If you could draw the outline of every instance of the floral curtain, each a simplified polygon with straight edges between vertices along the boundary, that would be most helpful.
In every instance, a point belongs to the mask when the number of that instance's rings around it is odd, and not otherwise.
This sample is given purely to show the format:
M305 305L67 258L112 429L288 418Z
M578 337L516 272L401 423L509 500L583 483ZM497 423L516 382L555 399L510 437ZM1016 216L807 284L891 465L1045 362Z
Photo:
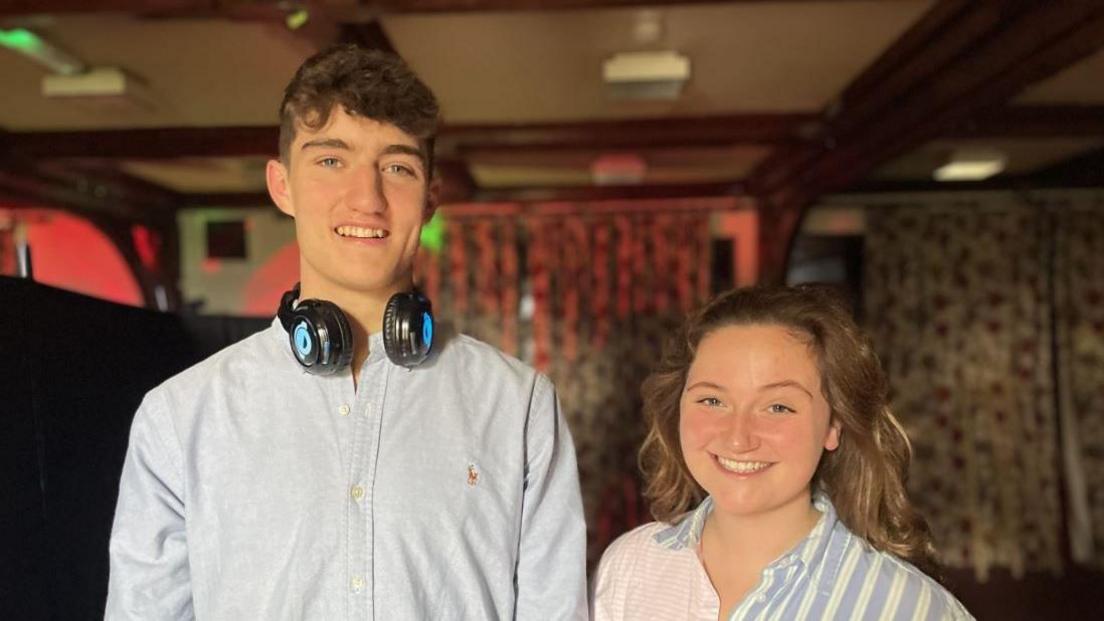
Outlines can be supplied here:
M595 561L614 536L650 518L640 498L636 453L643 436L639 387L658 356L664 339L690 309L702 302L709 292L709 210L730 207L730 203L705 200L591 205L545 204L533 207L501 206L497 209L450 209L445 215L445 242L438 252L425 252L419 259L419 281L433 301L436 313L460 329L534 365L552 378L575 440L588 525L590 561Z
M1097 192L1056 203L1055 284L1059 399L1064 451L1063 464L1067 480L1068 517L1067 521L1073 560L1104 569L1104 192Z
M864 281L867 324L890 378L893 407L907 429L915 450L910 486L913 495L932 525L945 564L973 568L982 580L992 567L1007 567L1017 576L1028 570L1058 570L1062 564L1060 465L1052 353L1051 256L1051 216L1046 210L993 199L970 199L920 207L901 205L868 210Z

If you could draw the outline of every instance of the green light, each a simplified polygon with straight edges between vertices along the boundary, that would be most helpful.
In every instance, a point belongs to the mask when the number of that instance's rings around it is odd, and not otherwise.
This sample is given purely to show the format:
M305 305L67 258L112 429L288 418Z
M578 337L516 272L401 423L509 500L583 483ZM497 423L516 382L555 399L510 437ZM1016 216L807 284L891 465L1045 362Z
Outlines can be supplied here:
M420 239L421 245L435 254L439 254L444 246L445 230L445 222L443 217L440 212L436 212L428 223L424 225L421 231Z
M43 41L37 35L23 28L17 28L9 30L0 29L0 46L19 52L26 53L36 53L42 50L43 46Z
M304 25L309 21L309 12L305 9L298 9L287 14L285 21L287 28L293 31L298 29Z

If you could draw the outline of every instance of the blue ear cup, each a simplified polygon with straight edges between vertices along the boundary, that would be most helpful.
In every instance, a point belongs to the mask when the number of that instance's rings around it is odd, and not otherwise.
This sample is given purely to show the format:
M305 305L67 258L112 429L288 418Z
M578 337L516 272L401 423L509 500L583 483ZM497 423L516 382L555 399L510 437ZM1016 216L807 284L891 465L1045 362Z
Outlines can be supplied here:
M434 332L434 323L431 304L427 298L417 291L394 294L389 300L384 314L383 329L384 347L389 358L396 364L409 368L416 367L427 358L432 349Z
M348 319L336 305L327 301L310 299L297 302L300 289L298 284L282 296L278 316L288 336L292 352L299 364L312 374L333 375L351 364L353 353L353 335ZM383 332L384 348L390 360L396 364L409 368L415 367L428 357L433 344L434 326L431 304L419 291L395 294L385 307Z
M299 284L282 296L278 316L287 333L292 352L299 364L310 373L320 375L333 375L351 364L353 352L353 335L348 320L336 305L322 300L303 300L295 304L299 294Z

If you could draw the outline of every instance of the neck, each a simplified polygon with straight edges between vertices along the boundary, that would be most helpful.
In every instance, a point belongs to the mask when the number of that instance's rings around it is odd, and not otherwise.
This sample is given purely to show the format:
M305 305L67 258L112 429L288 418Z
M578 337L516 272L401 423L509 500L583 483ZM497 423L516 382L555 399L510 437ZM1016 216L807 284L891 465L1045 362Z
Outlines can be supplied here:
M761 570L794 546L811 532L822 514L812 506L810 494L804 494L783 506L767 512L748 515L726 513L716 505L706 520L702 537L703 553L715 560L724 559L743 568Z
M369 354L369 335L382 330L384 314L388 300L396 293L409 289L410 283L400 283L373 290L360 291L336 286L329 282L311 278L304 274L301 284L300 299L319 299L328 301L338 306L349 321L354 340L354 349L351 367L354 384L356 382L361 368Z

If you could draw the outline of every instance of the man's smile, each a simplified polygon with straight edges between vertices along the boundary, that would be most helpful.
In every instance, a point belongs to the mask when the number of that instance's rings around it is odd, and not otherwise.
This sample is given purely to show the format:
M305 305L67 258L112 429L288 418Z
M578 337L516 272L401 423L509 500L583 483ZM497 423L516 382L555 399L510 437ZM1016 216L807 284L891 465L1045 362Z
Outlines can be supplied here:
M389 236L389 232L385 229L384 229L344 225L336 227L335 231L339 236L355 238L376 238L381 239Z

